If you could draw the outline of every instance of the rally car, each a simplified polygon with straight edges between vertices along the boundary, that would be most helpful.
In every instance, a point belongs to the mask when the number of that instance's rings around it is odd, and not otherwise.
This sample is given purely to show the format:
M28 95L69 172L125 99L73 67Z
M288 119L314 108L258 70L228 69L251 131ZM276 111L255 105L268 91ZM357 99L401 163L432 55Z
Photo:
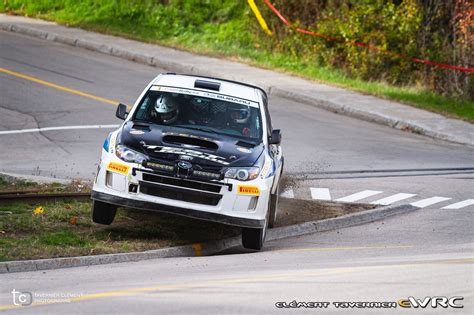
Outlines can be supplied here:
M256 86L227 80L197 76L167 73L158 76L145 88L129 113L126 105L119 104L116 113L117 118L125 120L119 128L108 135L103 144L102 154L92 193L92 216L94 222L107 225L113 222L117 209L121 206L169 213L242 227L242 245L246 248L258 250L262 248L268 227L273 227L277 213L279 186L283 165L280 130L272 128L265 91Z

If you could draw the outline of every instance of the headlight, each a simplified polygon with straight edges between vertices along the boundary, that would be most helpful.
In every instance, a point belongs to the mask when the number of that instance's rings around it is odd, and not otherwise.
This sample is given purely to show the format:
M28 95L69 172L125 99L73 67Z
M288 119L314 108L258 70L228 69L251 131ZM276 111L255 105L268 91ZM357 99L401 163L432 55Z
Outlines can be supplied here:
M236 167L238 168L229 168L226 170L225 177L226 178L236 179L242 181L247 181L255 179L258 175L260 170L259 167L244 167L240 168Z
M146 155L143 154L121 145L117 145L116 148L116 156L123 160L123 161L137 163L141 164L144 161L148 159Z

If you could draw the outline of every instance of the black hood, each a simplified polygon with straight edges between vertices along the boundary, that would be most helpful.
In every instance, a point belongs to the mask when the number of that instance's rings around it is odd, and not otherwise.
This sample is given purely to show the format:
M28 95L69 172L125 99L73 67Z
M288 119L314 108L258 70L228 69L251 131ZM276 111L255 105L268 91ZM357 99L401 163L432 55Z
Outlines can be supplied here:
M262 153L264 148L263 143L255 144L246 140L233 137L196 130L128 121L123 127L118 138L118 143L143 153L150 157L151 160L156 159L169 161L186 160L194 164L212 167L249 167L255 164Z

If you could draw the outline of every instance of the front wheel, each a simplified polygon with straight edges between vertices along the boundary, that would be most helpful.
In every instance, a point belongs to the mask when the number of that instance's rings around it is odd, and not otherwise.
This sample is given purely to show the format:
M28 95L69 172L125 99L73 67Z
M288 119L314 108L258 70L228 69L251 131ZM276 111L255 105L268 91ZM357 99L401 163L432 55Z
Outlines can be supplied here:
M263 228L242 228L242 246L247 249L260 250L263 246L265 239L269 221L270 210L268 206L267 210L267 214L265 219L265 223Z
M117 206L99 201L93 200L92 205L92 218L93 222L106 225L110 225L114 220L116 214L117 208Z
M268 225L269 228L273 228L276 220L277 218L278 210L279 190L279 184L276 189L275 194L270 194L269 216Z

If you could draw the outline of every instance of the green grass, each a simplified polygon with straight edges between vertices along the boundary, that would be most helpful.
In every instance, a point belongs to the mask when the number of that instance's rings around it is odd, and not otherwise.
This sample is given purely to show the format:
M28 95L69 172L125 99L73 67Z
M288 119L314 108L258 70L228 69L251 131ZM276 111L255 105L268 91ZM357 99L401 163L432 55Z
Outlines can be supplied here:
M25 1L7 0L0 4L0 11L37 17L58 22L62 24L79 27L89 30L116 35L217 57L223 57L261 67L285 72L302 77L397 101L448 116L474 122L474 101L463 100L442 96L420 88L394 86L383 82L372 82L350 77L338 69L321 67L307 61L305 57L298 56L298 52L288 53L276 53L268 49L268 45L257 42L262 39L254 34L259 29L248 25L255 25L255 21L247 7L229 0L223 1L209 1L204 4L198 1L171 1L171 5L165 6L148 1L113 1L100 0L96 1L52 0L29 0Z
M110 226L97 225L91 221L91 202L69 202L47 203L43 205L44 212L37 216L33 212L38 205L31 205L19 202L8 206L0 206L0 261L64 257L148 250L206 241L238 235L240 229L218 224L178 217L127 209L119 209L114 223ZM70 222L73 218L77 221L73 224Z

